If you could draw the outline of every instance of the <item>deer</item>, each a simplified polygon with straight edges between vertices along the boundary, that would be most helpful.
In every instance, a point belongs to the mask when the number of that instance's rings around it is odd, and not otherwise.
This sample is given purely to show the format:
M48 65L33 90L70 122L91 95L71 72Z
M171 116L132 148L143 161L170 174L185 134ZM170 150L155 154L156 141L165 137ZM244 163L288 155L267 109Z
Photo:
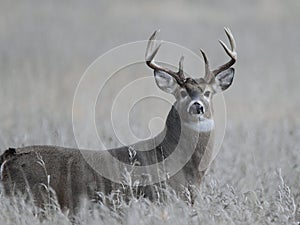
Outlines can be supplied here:
M194 79L190 77L186 77L183 68L184 57L180 57L178 71L174 71L154 61L162 43L157 44L156 38L159 31L154 32L149 39L146 47L145 60L147 66L154 71L155 84L163 91L174 96L176 101L172 106L168 114L163 131L153 138L131 145L103 151L89 150L82 151L78 149L54 146L48 146L38 145L7 149L0 157L0 170L1 182L5 196L11 196L17 193L30 193L36 205L42 208L46 201L43 195L45 186L51 188L55 192L60 208L70 210L70 214L76 214L82 203L83 199L94 199L97 193L108 195L119 190L123 185L108 178L88 163L87 159L92 160L97 167L105 168L120 177L124 170L120 165L131 164L134 158L135 167L148 166L165 160L172 156L175 150L181 153L180 157L173 159L173 163L177 164L182 158L186 157L186 160L181 168L174 173L153 184L140 182L138 186L141 196L153 200L157 200L157 187L170 187L180 197L185 198L185 191L191 187L199 187L203 177L212 160L212 155L215 129L212 100L214 95L228 89L233 82L235 70L232 66L236 63L237 57L235 40L229 28L224 28L230 44L230 49L221 39L219 42L229 57L229 61L215 69L211 71L208 59L204 51L200 49L205 65L204 77ZM128 154L132 148L136 149L134 154ZM119 165L114 164L111 158L115 158ZM189 151L191 155L185 157ZM149 145L154 147L149 149Z

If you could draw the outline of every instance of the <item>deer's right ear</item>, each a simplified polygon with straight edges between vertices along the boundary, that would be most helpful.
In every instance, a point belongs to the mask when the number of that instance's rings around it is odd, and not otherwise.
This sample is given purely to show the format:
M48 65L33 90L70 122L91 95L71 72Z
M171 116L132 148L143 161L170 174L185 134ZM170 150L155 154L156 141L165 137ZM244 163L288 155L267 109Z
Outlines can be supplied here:
M168 93L173 94L179 86L177 82L172 76L167 73L164 72L160 70L154 70L154 75L157 86L162 90Z
M235 72L234 68L230 68L224 71L223 71L216 75L214 82L215 82L215 85L213 86L216 93L221 92L225 90L229 87L230 87L233 81L234 76L234 72Z

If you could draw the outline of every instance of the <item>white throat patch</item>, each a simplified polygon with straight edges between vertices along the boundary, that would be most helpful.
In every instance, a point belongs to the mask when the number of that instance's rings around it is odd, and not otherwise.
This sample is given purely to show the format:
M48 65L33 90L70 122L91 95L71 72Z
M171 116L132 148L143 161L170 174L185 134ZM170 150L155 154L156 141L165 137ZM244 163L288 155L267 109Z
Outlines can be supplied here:
M212 119L205 119L205 120L197 122L189 122L191 123L184 122L183 125L184 125L190 129L191 129L197 132L208 132L214 129L214 120Z

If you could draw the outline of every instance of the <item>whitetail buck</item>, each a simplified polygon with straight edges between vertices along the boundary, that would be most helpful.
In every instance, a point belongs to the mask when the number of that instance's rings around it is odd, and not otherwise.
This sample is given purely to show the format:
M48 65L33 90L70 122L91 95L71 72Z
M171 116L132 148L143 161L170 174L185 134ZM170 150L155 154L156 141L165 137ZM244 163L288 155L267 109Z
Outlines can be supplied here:
M155 190L165 185L172 188L179 196L183 196L186 189L192 186L199 186L206 169L211 160L211 155L213 146L214 126L212 102L213 95L227 89L232 83L234 75L234 69L230 67L235 63L237 58L235 41L229 29L224 28L232 48L228 48L221 40L220 43L230 58L230 61L211 71L205 53L201 50L205 65L205 74L203 78L193 79L184 75L183 66L183 56L180 60L178 73L173 71L154 62L154 58L159 49L160 45L155 44L156 32L149 39L146 51L146 64L153 70L156 83L161 90L174 95L176 101L169 112L163 132L155 138L132 145L105 151L84 151L84 156L81 150L52 146L31 146L6 150L1 156L1 180L6 194L10 195L17 192L25 193L29 191L38 205L43 206L45 200L42 196L44 187L49 185L56 193L59 204L63 208L69 208L73 214L79 206L82 199L95 197L97 192L108 195L121 188L121 185L105 177L88 163L86 159L91 159L95 165L100 165L115 173L122 174L125 170L113 164L107 159L108 154L123 163L131 164L133 157L137 167L151 165L166 159L173 153L174 149L178 149L183 153L192 151L192 155L180 170L162 182L151 185L139 185L139 194L152 199L156 199ZM145 151L146 147L154 143L154 149ZM135 146L134 156L127 153ZM179 163L181 159L177 158L174 163Z

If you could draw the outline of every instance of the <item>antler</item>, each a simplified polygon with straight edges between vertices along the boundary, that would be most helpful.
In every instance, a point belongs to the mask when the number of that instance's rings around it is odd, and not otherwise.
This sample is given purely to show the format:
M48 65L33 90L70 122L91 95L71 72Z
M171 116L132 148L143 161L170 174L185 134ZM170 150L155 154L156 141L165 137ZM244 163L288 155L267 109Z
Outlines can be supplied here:
M220 66L216 69L210 72L209 63L205 54L203 50L200 50L202 54L205 64L205 75L204 79L208 81L209 81L218 74L223 71L231 67L235 63L237 59L236 44L233 36L230 30L230 29L225 27L224 29L226 34L228 38L230 43L231 49L228 48L223 41L219 40L220 43L224 49L226 53L230 56L231 60L228 62Z
M175 72L167 68L165 68L159 65L154 62L154 58L158 51L161 46L162 42L160 42L157 46L156 43L156 37L159 30L158 30L154 32L149 39L146 50L145 57L146 64L151 68L155 70L160 70L165 72L172 76L177 82L179 85L183 85L184 84L185 76L184 78L183 65L184 58L183 55L180 59L179 64L179 68L178 72Z

